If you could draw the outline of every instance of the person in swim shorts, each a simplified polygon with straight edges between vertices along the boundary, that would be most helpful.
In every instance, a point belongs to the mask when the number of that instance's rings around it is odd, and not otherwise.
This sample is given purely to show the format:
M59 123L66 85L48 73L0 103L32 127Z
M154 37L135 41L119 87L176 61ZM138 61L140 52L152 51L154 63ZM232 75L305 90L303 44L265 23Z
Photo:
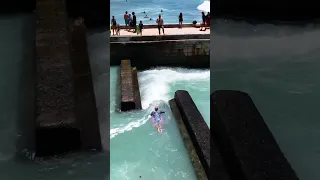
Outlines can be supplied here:
M129 16L127 10L124 15L125 25L127 30L128 30L129 22Z
M112 32L114 36L116 34L114 34L116 30L116 26L117 24L116 20L114 16L112 16L111 22L112 28Z
M151 114L151 115L153 118L155 122L155 124L159 132L161 132L162 127L161 124L162 123L161 114L166 113L163 111L158 111L158 107L156 106L154 110Z
M159 36L160 34L160 30L161 28L164 36L164 21L162 17L160 16L162 15L159 15L156 21L156 22L158 26Z

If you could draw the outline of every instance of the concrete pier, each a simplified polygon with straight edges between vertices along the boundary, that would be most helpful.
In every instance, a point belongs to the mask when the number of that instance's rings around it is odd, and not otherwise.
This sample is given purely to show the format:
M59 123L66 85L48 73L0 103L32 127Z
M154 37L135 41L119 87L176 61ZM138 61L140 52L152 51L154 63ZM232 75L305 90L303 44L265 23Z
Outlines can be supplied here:
M37 22L36 48L37 68L37 112L36 147L38 156L60 153L71 150L75 150L79 149L81 145L79 124L77 124L74 111L75 107L73 74L68 37L68 30L67 15L64 0L43 0L37 2L36 10Z
M211 131L218 145L229 172L232 178L242 180L271 180L299 180L296 174L280 149L275 139L248 94L238 91L222 90L214 92L211 96Z
M85 29L81 20L75 21L71 27L68 24L68 18L66 10L66 5L64 0L37 0L36 17L37 22L36 29L36 53L37 73L36 92L37 96L36 141L36 150L37 156L43 156L52 155L69 151L77 151L83 149L101 149L101 142L98 123L92 84L90 69L86 47L85 34ZM71 28L72 34L68 29Z
M207 176L210 177L210 130L204 120L188 92L183 90L179 90L175 92L174 100L179 111L183 122L189 135L201 163Z
M181 135L185 146L187 150L193 167L197 176L197 179L200 180L209 180L209 178L205 172L205 171L200 161L196 150L193 144L193 142L189 135L189 134L184 123L182 119L181 114L179 110L175 101L175 99L171 99L169 102L170 107L174 118L175 119L179 129Z
M120 74L121 78L121 111L127 111L137 109L141 109L141 103L138 80L137 76L137 72L136 68L132 68L131 65L131 61L129 60L121 60Z

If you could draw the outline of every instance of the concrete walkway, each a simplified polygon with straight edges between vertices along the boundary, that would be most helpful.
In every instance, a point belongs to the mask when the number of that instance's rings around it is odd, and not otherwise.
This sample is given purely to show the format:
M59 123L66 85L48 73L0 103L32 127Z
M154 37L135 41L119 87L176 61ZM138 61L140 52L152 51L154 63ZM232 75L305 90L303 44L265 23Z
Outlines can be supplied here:
M193 34L210 34L210 29L208 29L205 31L200 31L200 28L197 28L193 27L191 28L181 28L183 29L175 28L165 28L165 35L176 35ZM157 28L153 28L151 29L144 29L142 34L144 35L142 36L150 36L159 35L158 30ZM122 29L121 31L120 29L120 36L136 36L140 36L140 34L138 35L137 34L132 32L132 29L131 32L129 32L126 30ZM112 36L112 29L111 31L111 38ZM161 36L162 34L162 29L161 31Z

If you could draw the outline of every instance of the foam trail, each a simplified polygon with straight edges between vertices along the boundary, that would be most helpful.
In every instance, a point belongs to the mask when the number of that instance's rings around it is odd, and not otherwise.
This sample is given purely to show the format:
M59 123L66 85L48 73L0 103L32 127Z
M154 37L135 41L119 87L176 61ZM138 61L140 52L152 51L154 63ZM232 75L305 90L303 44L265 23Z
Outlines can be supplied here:
M146 123L149 119L149 118L150 117L147 116L143 117L143 118L133 122L131 122L122 127L114 128L110 129L110 139L114 138L114 137L127 131L129 131L133 129L134 128L140 127L142 125Z
M156 101L161 100L167 102L171 99L172 95L169 94L170 90L170 85L178 81L201 81L201 80L206 81L210 78L210 70L196 70L182 69L160 68L139 72L138 76L139 80L140 90L142 104L142 108L145 109L155 106L156 104L151 105Z

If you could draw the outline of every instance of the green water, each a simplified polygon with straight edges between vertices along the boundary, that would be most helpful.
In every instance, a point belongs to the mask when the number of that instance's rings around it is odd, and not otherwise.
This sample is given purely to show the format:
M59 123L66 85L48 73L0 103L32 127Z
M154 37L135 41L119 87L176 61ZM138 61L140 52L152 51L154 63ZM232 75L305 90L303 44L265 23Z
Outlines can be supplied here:
M172 99L176 90L181 89L188 90L196 104L200 105L199 109L208 122L209 112L209 82L210 74L209 70L202 71L182 69L169 69L167 68L143 71L138 73L139 83L143 110L134 112L118 112L120 99L119 72L119 67L111 67L110 72L110 135L111 139L110 148L110 163L111 167L110 171L110 179L139 179L139 175L143 179L166 180L172 180L181 179L192 180L196 179L195 173L189 158L176 123L172 116L168 102L168 100ZM166 112L164 116L165 122L163 131L160 135L152 125L149 114L157 104L161 110Z
M228 24L218 23L216 27L217 31L212 36L216 41L212 43L212 48L216 50L211 54L211 91L215 90L226 89L241 90L250 94L253 100L275 137L286 157L301 180L315 180L320 179L320 173L319 169L320 165L320 116L319 112L320 86L320 30L313 27L315 25L310 25L306 27L298 27L263 25L255 26L244 23L237 23L229 22Z

